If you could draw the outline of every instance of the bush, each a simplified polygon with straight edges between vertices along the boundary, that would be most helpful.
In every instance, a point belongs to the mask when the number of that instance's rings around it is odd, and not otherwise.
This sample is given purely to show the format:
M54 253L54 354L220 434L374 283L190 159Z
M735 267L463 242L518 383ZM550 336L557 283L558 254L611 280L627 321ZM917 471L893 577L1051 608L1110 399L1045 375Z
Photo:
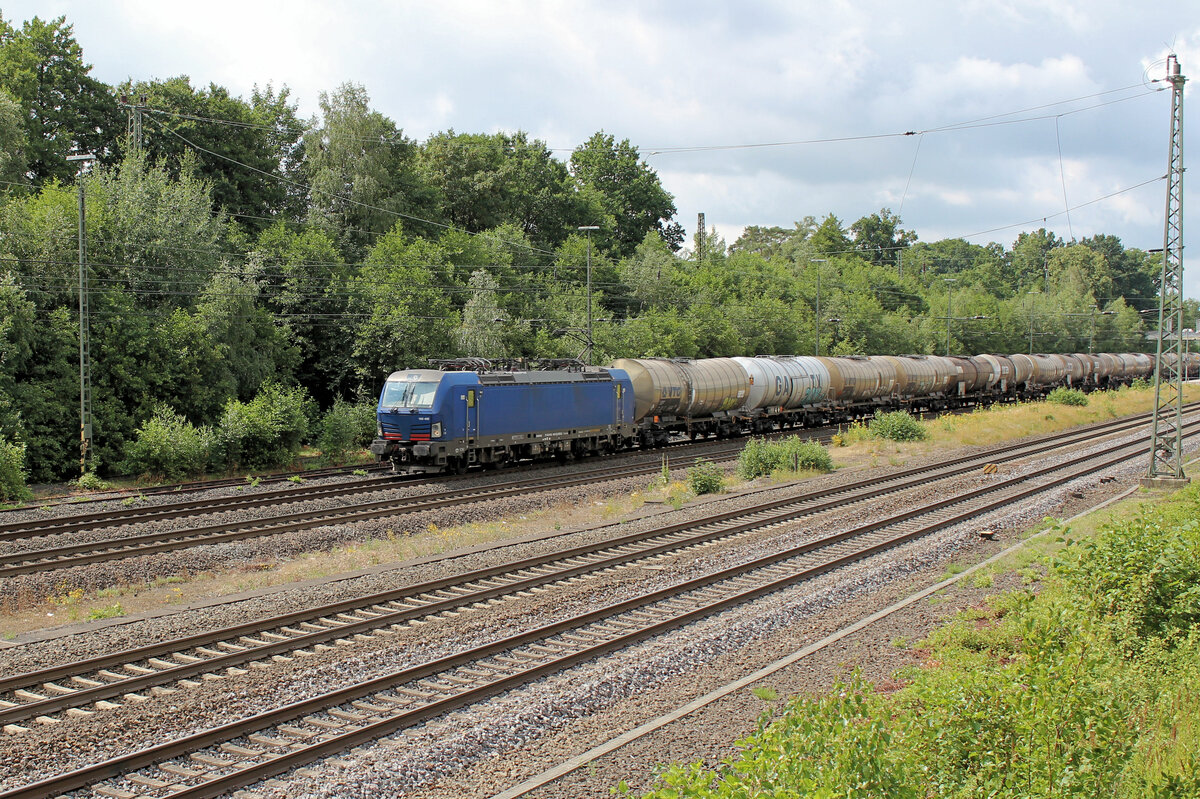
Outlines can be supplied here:
M1084 543L1071 545L1056 564L1057 570L1078 595L1086 598L1092 612L1104 619L1115 636L1137 651L1152 639L1162 639L1168 646L1194 628L1200 629L1200 521L1200 487L1192 486L1180 494L1171 512L1166 509L1148 513L1128 522L1105 526Z
M275 383L265 383L255 398L247 404L233 399L227 402L216 434L228 468L254 470L287 464L294 460L309 429L309 419L313 409L313 403L303 388L286 388Z
M23 443L11 442L0 435L0 502L9 503L16 503L26 500L32 496L27 484L27 473L25 469L25 460L26 448Z
M1074 406L1087 406L1089 401L1087 396L1080 390L1063 387L1059 387L1052 390L1047 397L1048 402L1061 405Z
M320 436L318 444L326 461L332 463L343 463L352 452L365 448L374 437L377 421L375 404L368 404L357 405L338 398L322 419Z
M870 421L868 427L872 434L876 437L900 442L924 440L929 434L921 422L906 411L897 411L886 413L877 410L874 418Z
M790 436L781 440L771 441L755 438L750 439L739 456L736 473L739 478L747 480L774 473L779 470L806 470L822 472L829 472L833 470L833 461L827 450L819 444L810 440L802 440L795 436Z
M720 493L724 487L724 472L715 464L701 459L697 459L694 466L687 470L687 483L690 491L697 496L713 493Z
M125 474L157 476L168 479L176 479L188 475L197 475L206 471L212 462L217 441L212 428L207 426L195 427L182 416L168 407L160 406L154 413L137 431L135 440L127 444L121 469Z
M91 491L106 491L111 489L111 484L98 476L94 465L91 470L87 471L71 483L82 490Z

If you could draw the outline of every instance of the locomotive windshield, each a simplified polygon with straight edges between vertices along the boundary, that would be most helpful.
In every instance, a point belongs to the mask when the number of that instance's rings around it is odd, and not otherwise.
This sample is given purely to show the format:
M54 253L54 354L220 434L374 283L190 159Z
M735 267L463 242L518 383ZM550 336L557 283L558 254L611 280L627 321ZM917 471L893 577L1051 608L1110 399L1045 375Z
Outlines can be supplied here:
M384 392L380 402L380 407L395 408L399 407L410 408L428 408L432 407L438 382L412 382L390 381L385 384Z

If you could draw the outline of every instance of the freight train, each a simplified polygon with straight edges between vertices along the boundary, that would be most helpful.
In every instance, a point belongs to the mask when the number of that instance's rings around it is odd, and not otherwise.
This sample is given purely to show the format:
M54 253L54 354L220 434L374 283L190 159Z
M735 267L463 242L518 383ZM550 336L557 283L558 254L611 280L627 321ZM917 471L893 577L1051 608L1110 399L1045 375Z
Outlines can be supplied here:
M526 459L555 458L562 460L631 448L661 446L676 436L723 437L842 422L868 417L881 410L937 410L1041 397L1059 385L1088 389L1113 387L1153 375L1153 357L1141 353L1111 354L952 356L771 356L698 359L618 359L607 367L585 367L577 362L499 364L478 359L430 362L435 368L397 371L388 377L379 399L377 435L369 449L380 461L389 460L398 473L463 472L470 466L495 467ZM1200 371L1200 356L1188 357L1188 372Z

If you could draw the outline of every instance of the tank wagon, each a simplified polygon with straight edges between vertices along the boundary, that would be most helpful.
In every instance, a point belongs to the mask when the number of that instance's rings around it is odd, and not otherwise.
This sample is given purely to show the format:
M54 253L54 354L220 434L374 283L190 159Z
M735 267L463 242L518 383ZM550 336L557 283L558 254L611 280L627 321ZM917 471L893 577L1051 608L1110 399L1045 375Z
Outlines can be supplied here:
M501 363L472 359L430 362L440 368L401 370L387 377L377 409L378 428L370 451L402 473L461 471L472 465L496 466L520 460L548 457L563 459L630 448L662 446L674 436L721 437L862 419L882 410L936 410L1041 397L1059 385L1088 389L1122 384L1152 375L1153 358L1144 354L988 355L974 356L768 356L701 359L619 359L606 368L585 367L576 362ZM1186 359L1190 371L1200 371L1199 356Z

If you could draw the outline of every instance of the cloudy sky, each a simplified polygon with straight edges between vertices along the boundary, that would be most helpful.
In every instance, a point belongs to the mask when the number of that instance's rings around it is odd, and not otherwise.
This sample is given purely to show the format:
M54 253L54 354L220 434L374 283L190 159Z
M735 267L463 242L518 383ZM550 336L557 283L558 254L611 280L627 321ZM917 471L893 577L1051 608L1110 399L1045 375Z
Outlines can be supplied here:
M350 80L366 86L374 106L416 139L450 128L460 132L528 131L564 157L598 129L633 142L676 198L679 222L694 233L698 211L732 243L745 225L789 225L806 216L837 215L846 224L887 206L926 242L951 237L1010 245L1020 231L1045 226L1068 240L1106 232L1142 249L1162 246L1170 94L1160 89L1166 53L1176 52L1185 75L1200 75L1200 4L1190 0L1142 4L1126 0L787 1L740 2L485 0L319 2L314 0L177 3L160 0L0 0L0 14L10 22L67 15L96 77L107 82L187 74L198 87L214 81L243 96L256 84L288 85L304 116L315 113L319 94ZM1186 282L1188 296L1200 296L1200 262L1192 262ZM1194 179L1185 195L1185 208L1200 208ZM1185 243L1200 233L1185 217Z

